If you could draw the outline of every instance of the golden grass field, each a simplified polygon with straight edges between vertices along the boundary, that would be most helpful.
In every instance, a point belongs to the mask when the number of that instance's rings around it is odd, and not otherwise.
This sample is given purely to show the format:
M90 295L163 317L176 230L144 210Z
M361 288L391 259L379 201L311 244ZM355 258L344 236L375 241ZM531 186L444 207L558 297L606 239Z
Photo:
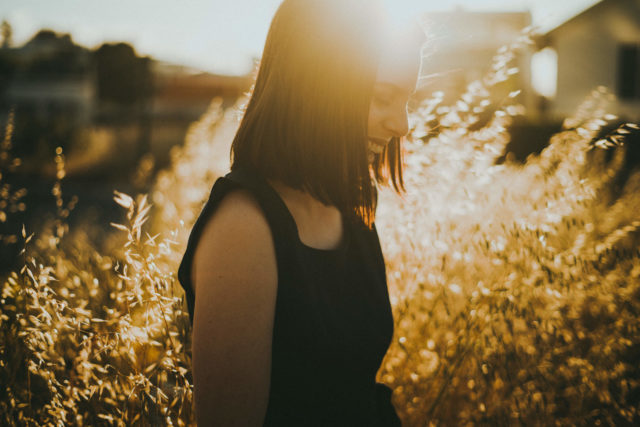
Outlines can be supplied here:
M532 156L524 163L494 164L510 140L506 128L513 116L523 113L514 91L499 106L485 100L492 87L507 79L516 45L499 51L490 75L472 84L455 107L443 107L437 94L423 102L412 114L414 140L405 146L407 194L402 198L382 188L376 223L386 260L395 324L395 337L377 376L393 389L393 403L406 426L511 425L629 425L640 422L640 252L638 248L640 221L640 175L634 173L620 192L610 190L625 157L624 138L639 127L628 123L605 138L594 141L595 134L614 117L606 113L611 96L604 88L597 88L539 156ZM2 279L0 301L0 425L193 425L190 326L176 272L189 231L213 183L229 166L228 150L242 106L224 111L215 100L208 112L190 128L184 145L173 149L171 167L159 173L150 194L129 195L116 192L114 199L124 210L126 221L112 226L105 247L93 247L85 227L70 228L65 221L76 200L64 193L64 152L57 150L58 182L53 190L57 203L51 220L45 228L2 237L5 243L23 246L23 267ZM9 221L23 190L3 187L0 180L0 221ZM0 157L0 167L20 167L10 156L12 124L8 123ZM480 112L495 109L491 119L478 129L471 130ZM441 132L431 138L424 124L436 120Z

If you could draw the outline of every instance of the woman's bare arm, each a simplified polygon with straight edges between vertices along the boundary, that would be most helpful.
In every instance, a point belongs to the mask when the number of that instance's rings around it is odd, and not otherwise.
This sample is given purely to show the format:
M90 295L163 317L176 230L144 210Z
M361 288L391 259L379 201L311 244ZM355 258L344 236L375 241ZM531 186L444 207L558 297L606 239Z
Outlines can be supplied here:
M269 394L273 324L277 287L277 273L275 253L270 228L257 202L244 190L236 190L226 195L205 227L194 255L193 274L196 299L193 326L193 364L195 411L198 426L261 426L264 422Z

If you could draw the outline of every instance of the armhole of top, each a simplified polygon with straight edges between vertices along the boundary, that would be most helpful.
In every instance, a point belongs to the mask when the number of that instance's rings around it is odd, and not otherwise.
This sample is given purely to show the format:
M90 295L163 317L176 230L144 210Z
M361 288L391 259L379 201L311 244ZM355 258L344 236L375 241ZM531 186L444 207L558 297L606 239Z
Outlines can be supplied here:
M225 177L219 177L214 184L209 197L192 228L188 240L184 254L178 269L178 279L186 294L190 312L193 312L192 307L195 292L192 281L192 274L193 259L196 247L207 223L211 216L225 196L234 189L245 189L251 193L251 191L243 186Z
M221 201L228 192L234 189L245 189L255 199L267 221L273 241L279 281L283 265L290 256L289 249L281 237L290 233L290 223L283 217L282 208L274 201L272 196L264 188L259 179L243 170L237 170L218 178L214 184L208 199L194 225L189 236L186 248L178 270L178 279L185 292L189 311L193 314L195 294L191 276L194 252L197 244L207 222Z

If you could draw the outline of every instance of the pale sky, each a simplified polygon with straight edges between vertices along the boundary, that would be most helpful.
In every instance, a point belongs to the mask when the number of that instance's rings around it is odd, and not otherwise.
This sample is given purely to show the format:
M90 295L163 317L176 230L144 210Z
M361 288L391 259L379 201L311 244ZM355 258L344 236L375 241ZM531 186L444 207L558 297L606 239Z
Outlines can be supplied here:
M7 19L14 29L14 45L21 45L27 41L41 28L48 28L60 33L70 33L76 43L93 49L104 42L130 42L139 54L186 65L215 73L230 74L243 74L251 70L252 58L260 56L271 19L281 0L41 0L1 0L0 5L0 20ZM453 1L421 0L386 0L393 12L404 15L437 10L450 10L458 6L474 11L531 11L534 24L546 28L553 27L597 2L597 0L460 0Z

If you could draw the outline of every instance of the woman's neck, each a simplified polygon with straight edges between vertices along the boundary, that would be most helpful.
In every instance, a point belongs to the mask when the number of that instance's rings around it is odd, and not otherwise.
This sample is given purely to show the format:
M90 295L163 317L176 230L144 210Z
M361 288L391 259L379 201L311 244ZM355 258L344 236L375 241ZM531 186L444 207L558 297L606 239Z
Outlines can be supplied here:
M278 193L288 206L289 210L295 209L299 211L303 211L305 215L311 218L321 218L329 214L334 213L338 210L335 206L325 204L312 196L307 192L290 187L278 181L269 181L272 186Z
M343 238L342 216L340 211L334 206L326 205L314 198L308 193L301 190L294 189L278 182L270 182L275 191L279 194L293 217L295 223L298 231L298 236L301 241L308 246L321 249L335 248Z

